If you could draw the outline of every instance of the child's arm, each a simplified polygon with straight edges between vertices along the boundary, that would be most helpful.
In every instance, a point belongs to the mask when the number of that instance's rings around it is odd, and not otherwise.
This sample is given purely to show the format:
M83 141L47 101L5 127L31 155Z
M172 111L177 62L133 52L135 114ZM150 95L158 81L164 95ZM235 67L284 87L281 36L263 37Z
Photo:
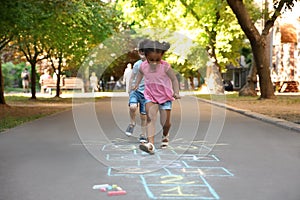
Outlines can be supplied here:
M129 94L131 92L132 88L132 83L135 76L135 75L132 71L129 81Z
M132 90L137 90L141 81L143 77L143 73L141 71L140 69L137 75L136 83L135 84L132 88Z
M174 94L173 95L174 98L176 99L180 99L179 90L179 84L176 76L172 68L171 67L166 71L168 72L166 72L169 77L171 80Z

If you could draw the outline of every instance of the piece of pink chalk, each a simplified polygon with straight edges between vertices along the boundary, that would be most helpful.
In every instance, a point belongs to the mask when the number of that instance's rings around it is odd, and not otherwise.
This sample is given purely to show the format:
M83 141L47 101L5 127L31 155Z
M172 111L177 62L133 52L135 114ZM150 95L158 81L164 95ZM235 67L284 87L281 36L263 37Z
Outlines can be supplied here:
M106 192L107 191L106 188L100 188L101 193L102 192Z
M121 195L125 195L127 192L123 190L119 191L110 191L107 193L109 197L110 196L114 196Z

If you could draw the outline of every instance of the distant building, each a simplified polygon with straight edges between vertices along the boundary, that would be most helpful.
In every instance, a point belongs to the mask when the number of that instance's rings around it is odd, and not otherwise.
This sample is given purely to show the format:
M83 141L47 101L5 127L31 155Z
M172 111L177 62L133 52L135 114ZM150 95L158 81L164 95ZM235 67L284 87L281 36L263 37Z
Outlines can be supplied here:
M230 91L230 89L226 89L226 86L232 84L232 90L236 90L235 91L240 89L245 85L247 81L247 77L250 69L249 66L240 62L240 64L239 66L227 65L226 68L226 72L222 74L223 81L225 85L225 90ZM241 61L243 58L243 56L241 56Z
M296 2L292 11L287 11L281 16L277 19L272 30L271 37L271 47L272 55L270 58L270 66L271 78L278 92L296 92L300 91L300 4ZM231 81L233 85L233 90L237 90L241 89L246 82L249 71L249 67L243 64L243 58L241 58L239 66L235 66L231 65L226 66L226 73L223 73L222 76L225 82ZM262 22L257 23L257 28L261 29ZM264 3L266 1L259 1L260 3Z
M275 23L272 32L272 65L270 68L272 77L272 81L276 83L278 92L296 92L300 90L299 86L300 80L300 21L299 4L295 4L298 5L294 9L292 13L287 13L279 18Z

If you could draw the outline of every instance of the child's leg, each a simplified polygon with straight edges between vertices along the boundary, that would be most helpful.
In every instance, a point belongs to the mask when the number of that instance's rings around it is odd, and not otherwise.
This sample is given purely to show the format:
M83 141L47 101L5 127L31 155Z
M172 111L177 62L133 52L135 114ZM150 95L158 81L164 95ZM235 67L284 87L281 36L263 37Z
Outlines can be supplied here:
M171 110L160 110L160 122L163 128L163 136L168 136L171 125L170 119L171 117Z
M147 125L147 119L145 103L146 101L144 97L144 94L140 93L139 94L139 99L138 99L140 111L141 128L142 133L141 131L140 137L139 139L141 143L146 142L147 142L147 137L146 139L147 131L146 133Z
M147 133L148 139L150 143L154 144L155 126L156 119L159 106L158 104L155 104L151 102L147 102L149 103L146 103L147 122Z
M140 114L141 124L141 131L142 131L141 135L146 136L147 122L147 115L143 114Z
M130 125L131 125L135 126L136 122L136 112L138 108L138 95L137 97L138 93L136 91L132 91L129 95L129 111L130 121Z
M129 108L130 122L125 132L125 133L127 136L131 136L133 133L136 122L135 121L137 105L136 103L129 103Z
M136 120L136 111L138 106L137 103L130 103L129 108L130 122L130 124L135 125L136 123L135 118Z
M25 92L26 87L25 83L26 85L25 80L22 80L23 91Z
M169 132L171 124L170 122L171 110L160 110L160 121L163 128L163 134L162 139L161 148L167 148L169 144Z

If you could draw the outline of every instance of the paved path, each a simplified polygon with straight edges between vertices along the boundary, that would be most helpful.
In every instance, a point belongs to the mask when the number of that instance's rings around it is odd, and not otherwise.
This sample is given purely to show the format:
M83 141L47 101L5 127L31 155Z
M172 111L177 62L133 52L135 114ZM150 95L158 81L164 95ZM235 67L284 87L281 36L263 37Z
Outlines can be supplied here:
M123 132L128 122L127 97L114 97L100 99L95 102L75 107L71 110L33 121L12 129L0 135L0 200L73 200L120 199L124 200L141 199L178 199L186 200L190 199L263 200L300 200L300 194L299 188L300 182L300 136L299 132L287 129L231 111L215 106L192 97L185 97L179 101L174 102L172 117L171 143L169 148L165 150L158 149L155 155L151 156L142 152L138 148L137 137L140 127L136 127L135 137L126 137ZM117 185L125 190L127 194L119 196L108 196L108 192L102 192L91 188L97 184L104 184ZM160 132L156 137L156 146L159 146Z

